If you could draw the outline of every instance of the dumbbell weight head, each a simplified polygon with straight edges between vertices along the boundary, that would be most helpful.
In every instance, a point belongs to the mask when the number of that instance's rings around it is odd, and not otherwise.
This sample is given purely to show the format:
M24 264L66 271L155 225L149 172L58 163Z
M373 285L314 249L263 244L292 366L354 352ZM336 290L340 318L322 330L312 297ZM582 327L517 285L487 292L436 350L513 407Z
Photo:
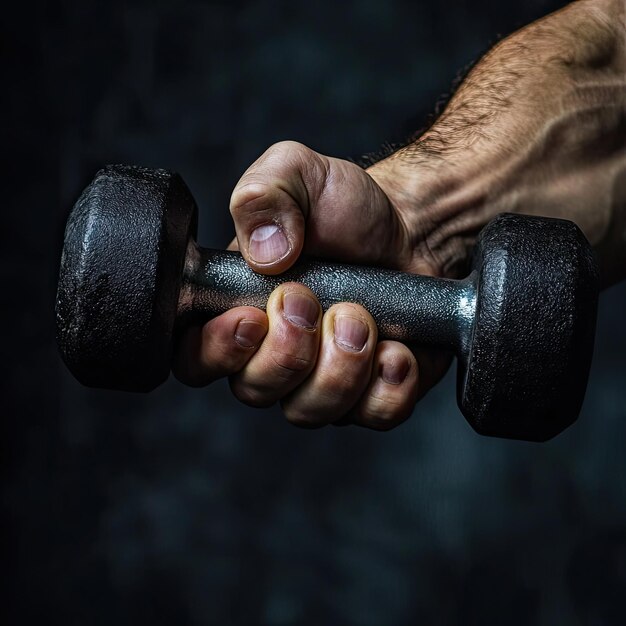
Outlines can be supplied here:
M165 381L170 371L171 345L187 243L197 230L197 207L189 190L179 175L167 171L127 166L108 166L99 172L78 200L69 217L66 227L57 294L57 341L65 363L79 381L88 386L133 391L150 391Z
M504 214L490 222L480 233L475 250L473 264L478 271L476 310L465 363L461 356L457 390L459 407L475 430L482 434L540 441L550 439L575 421L584 399L594 343L599 278L592 250L580 229L571 221Z
M198 249L193 241L198 213L192 195L178 174L116 165L101 171L82 195L68 219L57 298L58 341L64 360L77 379L89 386L148 392L168 378L175 326L196 314L207 318L240 303L263 307L270 291L285 279L306 283L318 296L325 309L334 302L347 300L361 303L373 314L382 336L409 342L414 341L453 349L459 357L457 403L473 428L482 434L539 441L551 438L576 419L584 396L593 345L598 288L597 272L588 241L571 221L502 214L483 229L476 245L472 273L463 282L411 275L378 268L363 268L307 261L277 277L254 274L238 254Z

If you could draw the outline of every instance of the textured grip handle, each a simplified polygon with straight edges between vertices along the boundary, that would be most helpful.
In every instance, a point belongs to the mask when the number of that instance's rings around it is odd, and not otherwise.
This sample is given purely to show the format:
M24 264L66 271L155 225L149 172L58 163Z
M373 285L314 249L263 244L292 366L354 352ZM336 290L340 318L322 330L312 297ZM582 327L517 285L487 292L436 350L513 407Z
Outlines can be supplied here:
M324 262L312 259L302 259L288 271L278 276L270 276L259 274L250 269L240 253L203 249L191 244L188 251L178 311L182 317L191 314L213 317L235 306L253 306L264 309L269 295L280 284L291 281L302 283L316 294L324 310L339 302L351 302L361 304L371 313L377 324L381 337L403 341L442 346L462 351L465 346L474 317L476 294L474 281L476 273L463 280L451 280L411 274L385 269Z

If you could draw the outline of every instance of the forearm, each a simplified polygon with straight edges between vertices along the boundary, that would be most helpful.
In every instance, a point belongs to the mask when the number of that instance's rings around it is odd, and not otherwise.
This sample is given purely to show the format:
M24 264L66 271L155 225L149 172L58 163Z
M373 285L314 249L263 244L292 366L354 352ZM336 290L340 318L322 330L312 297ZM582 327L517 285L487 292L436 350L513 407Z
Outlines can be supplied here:
M577 222L596 249L605 286L626 277L626 13L624 0L583 0L530 25L499 43L475 66L434 125L411 144L369 169L370 174L385 187L393 189L408 231L414 234L417 246L432 257L437 273L454 277L463 271L478 230L495 214L505 211L563 217Z

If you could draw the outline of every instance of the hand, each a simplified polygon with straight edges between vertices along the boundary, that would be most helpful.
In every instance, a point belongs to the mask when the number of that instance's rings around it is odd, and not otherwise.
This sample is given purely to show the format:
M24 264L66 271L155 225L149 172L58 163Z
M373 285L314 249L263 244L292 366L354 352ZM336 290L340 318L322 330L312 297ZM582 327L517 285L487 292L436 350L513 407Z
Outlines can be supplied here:
M286 283L275 290L267 303L267 313L248 307L233 309L183 336L173 370L178 378L189 385L202 385L229 375L232 391L242 402L254 406L269 406L279 400L288 419L297 425L312 427L343 421L379 429L391 428L408 417L418 397L440 378L450 361L448 355L415 350L395 341L378 341L375 322L363 307L346 303L334 305L323 315L315 295L303 285ZM239 249L254 271L275 275L289 268L302 252L347 262L382 265L408 271L436 275L441 273L437 261L430 253L423 237L429 223L413 220L409 229L402 209L403 201L391 186L386 191L368 173L353 163L320 155L300 144L285 141L272 147L246 171L232 194L231 209L237 236L230 249Z
M267 151L244 175L233 193L231 204L239 246L248 263L257 271L273 274L286 270L302 251L349 262L384 265L411 272L456 278L465 272L478 231L496 214L506 211L566 218L577 222L596 249L604 285L626 278L626 39L623 0L580 0L504 39L474 67L435 124L412 143L365 171L353 164L318 154L296 143L282 143ZM254 309L235 309L192 331L183 339L174 368L178 378L198 386L228 375L235 395L248 404L265 407L279 400L290 422L307 426L351 422L379 429L394 427L409 415L416 400L441 378L448 364L448 357L385 341L378 343L372 317L357 305L337 304L322 317L318 302L306 288L290 283L273 292L266 314Z

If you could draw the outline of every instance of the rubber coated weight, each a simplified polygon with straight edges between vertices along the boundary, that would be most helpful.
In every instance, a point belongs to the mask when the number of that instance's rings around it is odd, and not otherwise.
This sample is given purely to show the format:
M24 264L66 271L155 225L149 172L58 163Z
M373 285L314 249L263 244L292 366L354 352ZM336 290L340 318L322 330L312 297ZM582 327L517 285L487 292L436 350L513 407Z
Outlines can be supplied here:
M264 276L251 271L239 253L201 249L194 243L198 208L180 176L166 171L112 165L99 172L79 200L68 218L57 297L57 338L63 358L77 379L89 386L140 391L153 389L168 377L175 330L242 304L263 308L271 291L280 283L293 280L304 283L316 293L324 309L339 301L359 302L371 312L383 337L453 349L458 357L458 404L471 425L481 434L544 441L575 421L584 397L593 346L599 278L591 250L581 231L569 221L518 215L500 215L479 234L472 272L465 280L438 279L386 270L303 259L281 276Z
M480 234L475 251L474 265L479 271L477 305L467 367L459 369L458 404L477 433L540 441L550 439L576 420L584 398L593 350L599 283L597 268L588 242L578 227L571 221L504 214L489 223Z
M197 215L196 203L179 175L165 171L134 167L113 166L102 169L80 197L70 215L66 227L56 305L57 341L66 364L80 382L88 386L134 391L149 391L166 380L170 370L171 344L187 242L196 233Z

